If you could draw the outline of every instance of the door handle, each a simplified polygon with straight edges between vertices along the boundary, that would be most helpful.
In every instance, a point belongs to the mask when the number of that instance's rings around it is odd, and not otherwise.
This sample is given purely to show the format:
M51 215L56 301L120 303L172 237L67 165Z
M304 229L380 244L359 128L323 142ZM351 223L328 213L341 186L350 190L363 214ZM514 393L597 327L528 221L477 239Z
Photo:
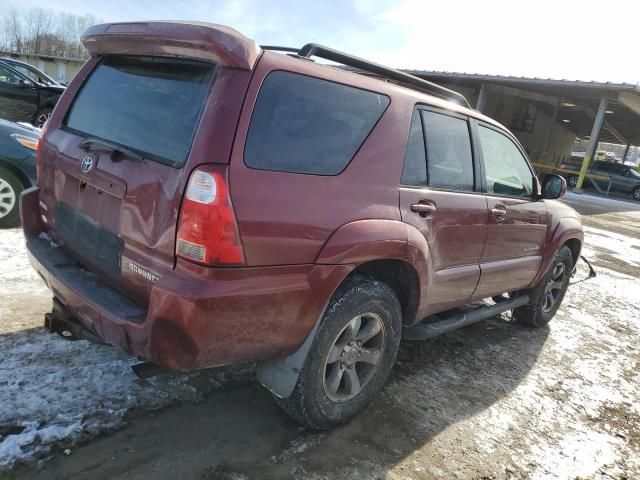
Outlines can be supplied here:
M411 211L426 215L427 214L432 213L436 211L436 206L432 204L422 203L415 203L417 204L412 204L410 208L412 210Z
M490 210L490 211L492 215L496 220L497 221L502 221L506 218L507 212L507 210L505 206L501 205L496 205L495 207Z

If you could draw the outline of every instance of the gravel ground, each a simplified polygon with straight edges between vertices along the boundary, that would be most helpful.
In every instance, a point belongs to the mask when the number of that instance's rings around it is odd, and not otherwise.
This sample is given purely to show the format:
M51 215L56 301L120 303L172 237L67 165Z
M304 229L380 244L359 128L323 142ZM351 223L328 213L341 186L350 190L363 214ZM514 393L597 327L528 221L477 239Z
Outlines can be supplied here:
M254 383L252 365L218 369L185 376L161 377L145 382L137 381L128 369L135 361L110 348L68 341L44 333L40 326L51 297L27 263L19 230L0 231L0 362L0 472L2 478L128 478L191 478L232 480L290 478L331 479L416 479L439 478L488 479L533 478L640 478L640 349L637 340L640 329L640 207L636 204L571 193L564 200L581 211L586 228L585 256L593 261L599 276L586 281L587 269L581 265L559 313L549 327L534 331L510 323L508 316L492 319L430 341L403 344L391 381L375 403L350 424L327 434L304 430L279 411L266 392Z

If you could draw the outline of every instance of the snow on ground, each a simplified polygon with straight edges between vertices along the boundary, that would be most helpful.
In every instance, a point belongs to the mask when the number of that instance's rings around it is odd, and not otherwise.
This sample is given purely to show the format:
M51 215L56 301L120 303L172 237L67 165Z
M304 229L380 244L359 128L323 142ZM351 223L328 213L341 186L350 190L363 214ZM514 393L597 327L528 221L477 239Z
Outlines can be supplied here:
M593 227L586 227L585 256L594 262L599 276L583 282L588 270L581 264L563 305L549 329L527 330L494 319L431 341L402 346L404 356L415 353L416 360L401 360L388 386L369 411L347 427L327 434L301 433L266 465L258 463L230 465L238 475L257 479L268 470L308 472L299 478L351 478L371 473L370 478L422 478L426 475L468 478L524 478L592 478L605 473L614 478L640 478L639 436L640 350L636 341L640 332L640 239ZM142 383L129 370L136 361L109 347L83 342L68 342L41 329L42 315L50 306L50 295L28 264L20 230L0 231L0 352L0 471L25 462L44 461L47 457L126 424L133 417L182 401L199 401L211 391L228 388L230 384L252 382L252 367L237 367L181 376L159 377ZM244 442L238 449L248 455ZM270 442L269 436L254 441Z
M109 430L123 426L132 411L160 409L178 400L199 401L205 393L222 385L231 373L246 372L247 366L182 376L159 377L145 381L138 380L129 368L138 361L108 346L100 346L84 341L71 342L47 333L41 328L44 314L50 306L51 296L41 280L28 263L21 230L0 231L0 318L9 321L0 320L0 471L17 463L45 457L59 440L64 440L65 448ZM38 305L37 311L29 310L30 305ZM21 302L22 306L17 305L16 298Z
M610 209L621 209L629 211L640 211L640 202L636 202L629 197L618 198L586 193L576 193L568 191L562 198L562 201L569 203L579 202L582 204L590 204L590 205L607 207Z

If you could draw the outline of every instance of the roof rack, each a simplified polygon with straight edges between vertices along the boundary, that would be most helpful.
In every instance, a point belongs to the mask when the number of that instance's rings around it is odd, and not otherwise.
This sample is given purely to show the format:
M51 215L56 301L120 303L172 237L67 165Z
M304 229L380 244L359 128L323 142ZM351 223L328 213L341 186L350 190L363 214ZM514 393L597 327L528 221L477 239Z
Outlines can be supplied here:
M269 46L260 46L266 50L281 51L293 53L300 57L309 59L310 57L314 56L328 60L361 70L366 72L378 75L388 79L397 81L402 84L432 95L457 103L467 108L471 107L464 95L434 83L389 67L384 66L325 46L313 43L305 44L300 50L291 47Z
M260 48L264 50L277 51L294 53L297 54L299 50L299 49L291 47L282 46L260 45Z

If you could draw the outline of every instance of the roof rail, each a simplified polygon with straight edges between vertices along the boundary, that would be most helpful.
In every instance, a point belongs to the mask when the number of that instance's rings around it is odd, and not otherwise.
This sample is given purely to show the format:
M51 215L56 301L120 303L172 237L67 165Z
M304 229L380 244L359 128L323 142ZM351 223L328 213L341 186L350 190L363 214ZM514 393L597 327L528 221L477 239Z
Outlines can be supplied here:
M422 91L459 104L467 108L471 107L464 95L431 82L395 69L388 67L314 43L310 43L303 46L297 53L298 56L308 58L314 56L355 68L393 80ZM267 49L274 49L272 48L261 47ZM276 47L282 49L287 47Z
M264 50L277 51L294 53L297 54L299 50L299 49L291 47L281 46L264 45L260 45L260 48Z

